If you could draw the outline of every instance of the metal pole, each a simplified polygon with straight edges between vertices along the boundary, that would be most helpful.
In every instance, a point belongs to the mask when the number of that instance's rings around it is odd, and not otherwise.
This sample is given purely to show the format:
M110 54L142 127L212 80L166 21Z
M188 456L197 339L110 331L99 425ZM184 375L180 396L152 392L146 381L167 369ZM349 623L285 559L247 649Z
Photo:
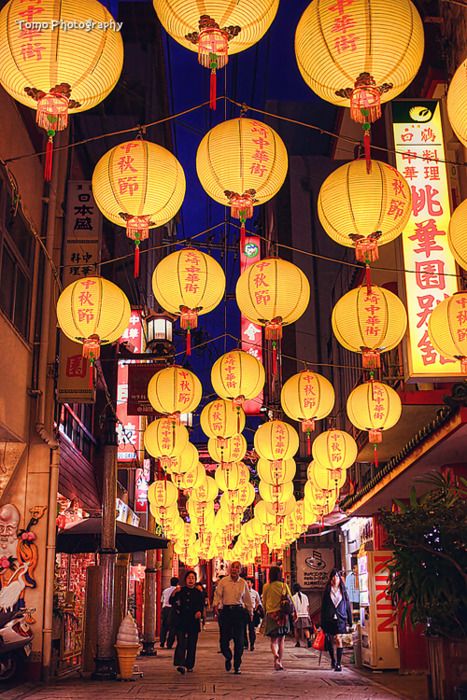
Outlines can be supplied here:
M46 557L44 594L43 644L42 667L42 680L48 682L50 675L50 671L52 651L53 600L54 582L55 551L56 531L56 511L59 471L60 449L51 450L48 514Z
M146 555L146 563L144 587L144 608L143 631L143 649L141 654L145 656L156 656L157 652L155 648L156 634L156 582L157 570L156 565L157 559L156 550L147 550ZM147 527L148 531L154 533L156 524L154 517L148 508L148 520ZM150 478L150 483L154 481L155 476L154 461L151 459Z
M116 420L113 415L107 415L107 431L104 452L103 496L101 544L99 551L99 587L97 604L98 608L97 650L95 662L95 671L92 677L98 680L111 680L116 679L116 663L114 651L113 625L114 617L115 591L114 585L117 550L116 549L116 507L117 485L117 447Z

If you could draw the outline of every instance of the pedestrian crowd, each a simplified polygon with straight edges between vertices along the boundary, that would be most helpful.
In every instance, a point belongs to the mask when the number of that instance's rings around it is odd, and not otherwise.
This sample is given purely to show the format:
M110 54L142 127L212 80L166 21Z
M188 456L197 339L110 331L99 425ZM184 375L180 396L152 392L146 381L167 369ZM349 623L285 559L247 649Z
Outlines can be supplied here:
M307 647L329 652L332 669L339 673L342 669L343 648L348 641L352 624L352 606L354 602L349 596L342 574L336 569L332 569L322 597L320 626L315 627L310 617L309 600L297 582L293 586L293 595L284 579L280 566L272 566L269 570L269 582L264 585L261 596L254 586L254 579L241 577L241 564L237 560L230 564L229 574L218 578L213 598L213 611L219 626L219 653L223 654L226 673L233 670L236 675L240 674L244 650L254 651L258 627L263 635L269 637L274 669L283 672L284 639L293 631L296 647L300 647L303 639ZM182 585L177 577L172 578L169 586L162 592L162 612L160 646L171 650L176 639L173 663L179 673L192 672L195 665L198 636L205 623L207 596L194 571L190 570L185 572Z

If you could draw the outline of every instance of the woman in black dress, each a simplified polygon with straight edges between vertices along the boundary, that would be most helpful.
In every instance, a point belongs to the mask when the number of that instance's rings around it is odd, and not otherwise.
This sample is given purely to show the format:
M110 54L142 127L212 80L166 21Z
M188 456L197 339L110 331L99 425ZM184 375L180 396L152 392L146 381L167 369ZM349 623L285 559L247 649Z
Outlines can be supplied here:
M204 595L196 587L196 574L192 571L186 571L183 587L177 586L170 597L169 601L174 612L175 627L177 639L177 644L174 655L174 664L179 672L183 674L187 671L192 673L195 663L196 649L201 620L204 609Z
M348 627L352 626L352 612L347 590L338 570L332 569L329 580L323 594L321 610L321 626L327 637L328 648L331 660L331 665L334 670L339 672L342 671L341 663L343 651L343 647L341 635L346 633ZM336 657L333 649L336 648Z

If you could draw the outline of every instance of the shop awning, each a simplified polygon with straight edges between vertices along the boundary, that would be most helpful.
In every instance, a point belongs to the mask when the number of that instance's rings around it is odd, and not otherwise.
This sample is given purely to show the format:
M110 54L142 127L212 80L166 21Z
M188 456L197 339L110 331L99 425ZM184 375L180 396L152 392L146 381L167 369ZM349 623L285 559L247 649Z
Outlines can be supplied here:
M60 553L94 553L99 549L101 536L102 517L90 517L61 531L57 536L56 545L56 551ZM116 548L119 553L128 553L153 549L163 549L167 548L168 541L141 528L117 521L116 526Z

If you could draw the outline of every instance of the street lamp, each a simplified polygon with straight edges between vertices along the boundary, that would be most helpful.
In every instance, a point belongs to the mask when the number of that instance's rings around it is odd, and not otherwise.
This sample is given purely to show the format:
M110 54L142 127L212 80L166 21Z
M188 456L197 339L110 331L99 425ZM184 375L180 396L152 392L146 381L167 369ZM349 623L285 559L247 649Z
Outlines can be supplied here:
M176 317L166 312L160 313L150 310L145 318L146 326L147 352L158 356L165 357L170 356L175 354L175 348L173 344L173 324Z

